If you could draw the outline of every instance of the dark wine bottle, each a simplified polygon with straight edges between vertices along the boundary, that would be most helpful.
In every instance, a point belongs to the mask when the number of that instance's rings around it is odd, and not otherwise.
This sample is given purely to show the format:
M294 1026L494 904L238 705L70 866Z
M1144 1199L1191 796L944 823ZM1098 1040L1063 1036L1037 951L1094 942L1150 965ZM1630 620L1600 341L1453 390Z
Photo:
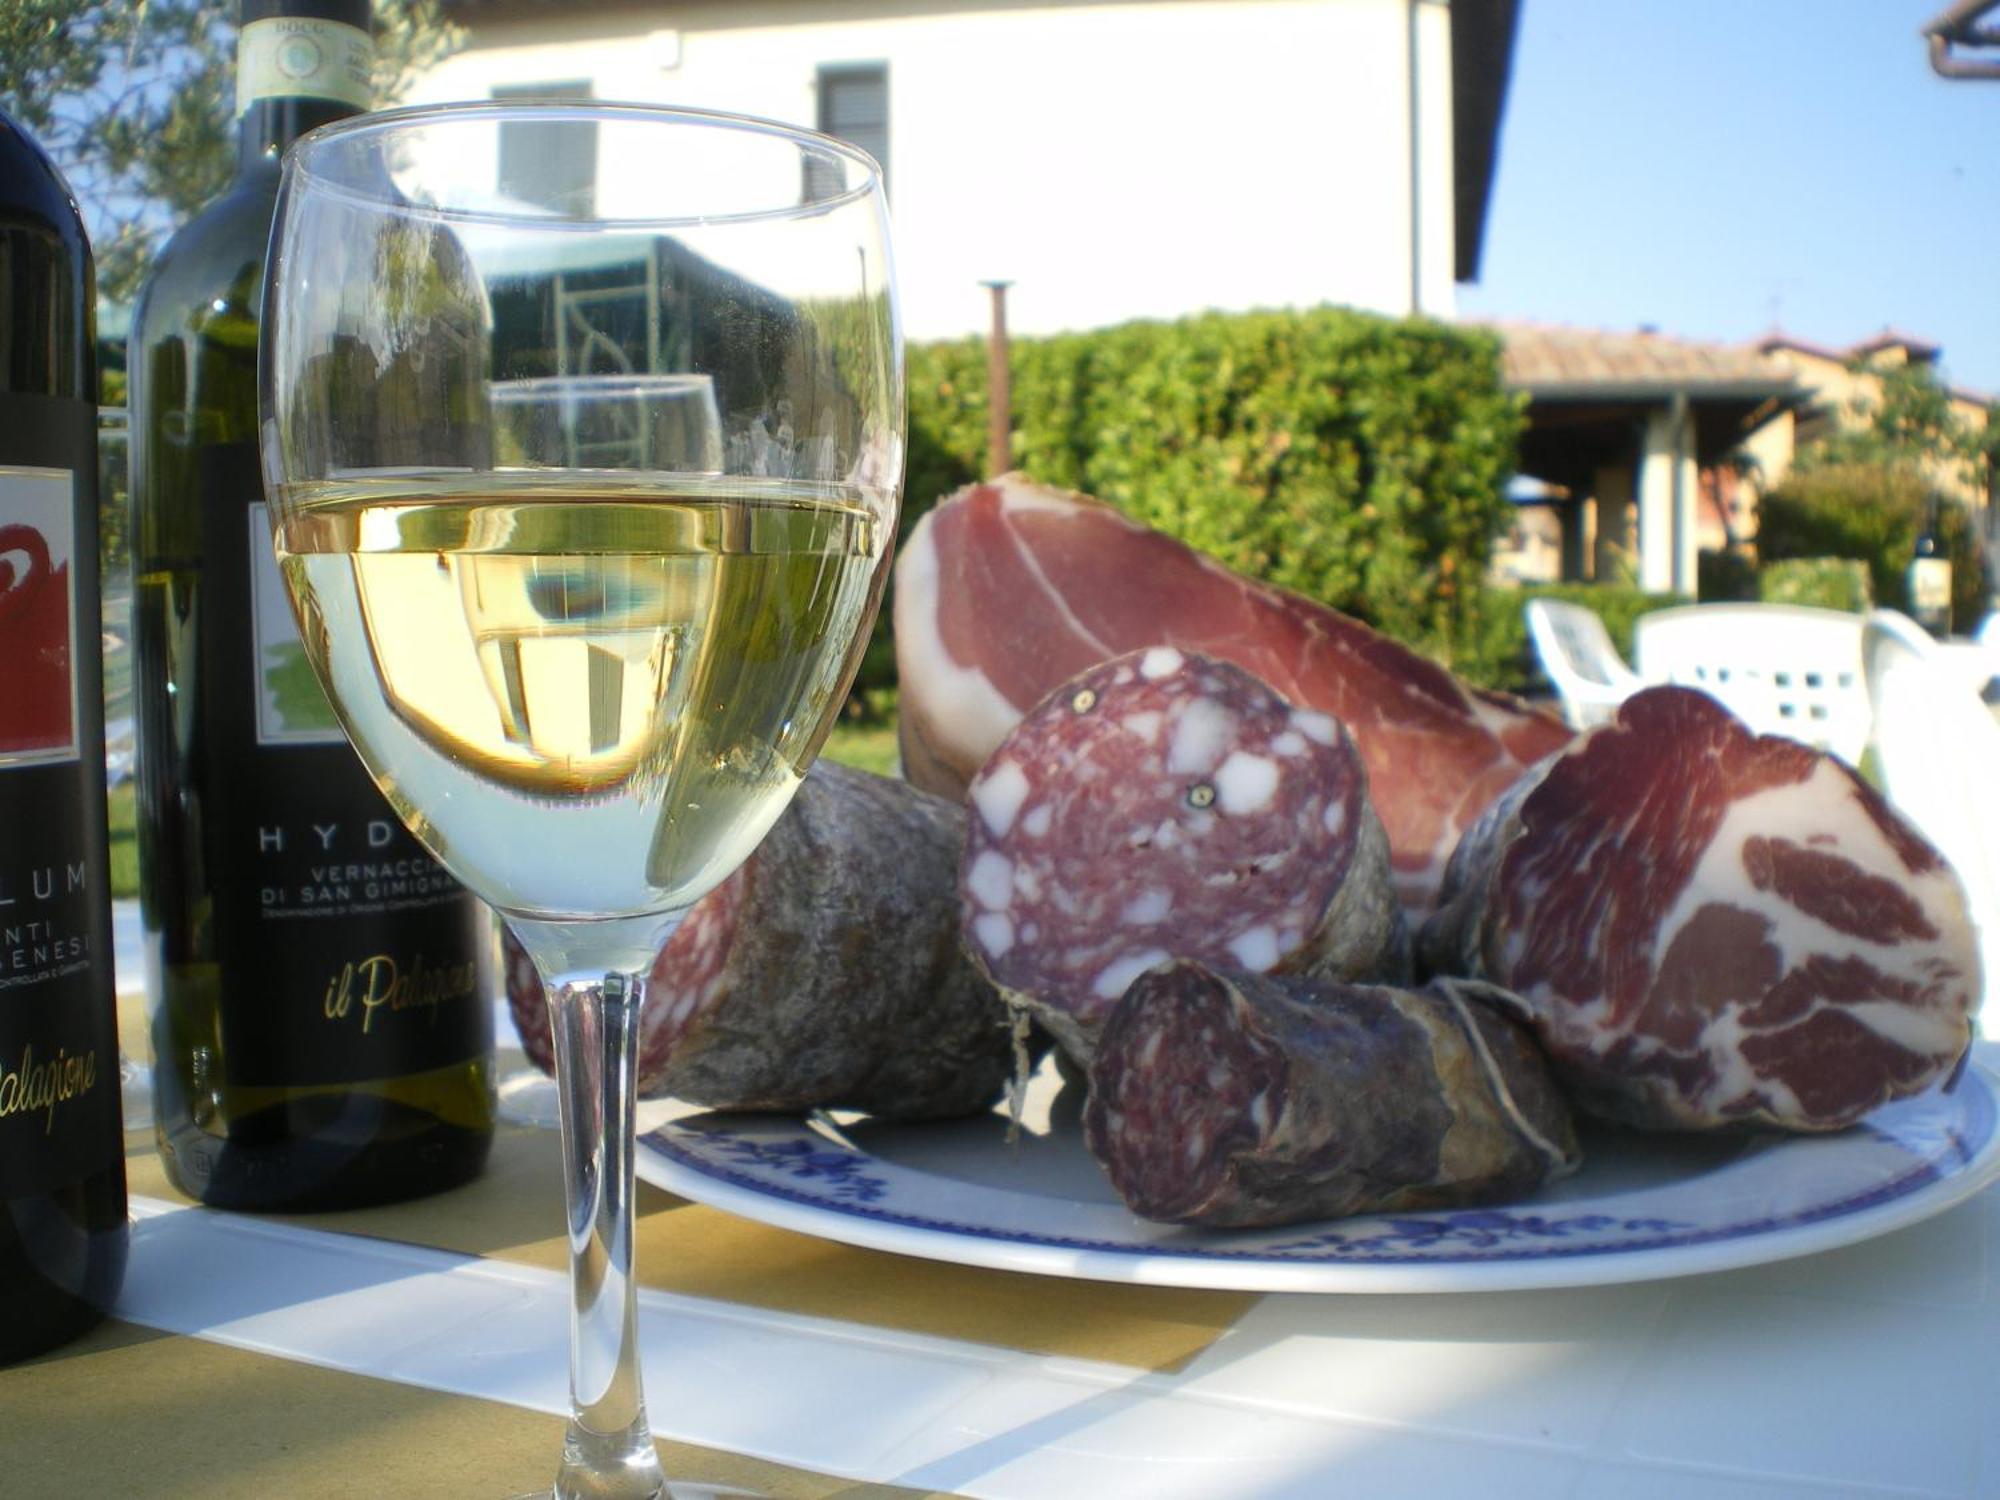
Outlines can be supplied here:
M1938 526L1938 501L1933 496L1927 504L1923 523L1915 542L1906 577L1908 601L1912 618L1933 636L1944 637L1950 632L1953 583L1950 557Z
M136 305L128 364L133 395L135 634L141 889L154 1008L154 1109L163 1163L180 1189L213 1205L252 1209L325 1209L394 1200L456 1185L479 1173L493 1129L491 1009L477 981L484 912L407 832L349 747L306 662L272 550L258 456L257 360L264 263L284 148L302 132L359 112L368 104L367 0L244 0L239 48L240 170L231 188L172 238Z
M33 141L0 114L0 1364L64 1343L97 1322L121 1286L128 1241L107 855L97 505L94 273L88 241L73 200L56 169Z

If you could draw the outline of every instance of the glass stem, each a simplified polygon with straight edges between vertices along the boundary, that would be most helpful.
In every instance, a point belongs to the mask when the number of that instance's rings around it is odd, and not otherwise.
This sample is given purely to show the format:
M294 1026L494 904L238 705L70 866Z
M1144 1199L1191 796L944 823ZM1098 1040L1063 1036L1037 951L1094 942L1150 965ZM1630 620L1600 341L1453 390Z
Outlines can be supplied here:
M545 975L552 1027L562 1133L572 1291L570 1360L572 1412L554 1492L556 1500L650 1500L667 1492L645 1410L638 1350L633 1248L634 1146L637 1059L644 978L638 971Z

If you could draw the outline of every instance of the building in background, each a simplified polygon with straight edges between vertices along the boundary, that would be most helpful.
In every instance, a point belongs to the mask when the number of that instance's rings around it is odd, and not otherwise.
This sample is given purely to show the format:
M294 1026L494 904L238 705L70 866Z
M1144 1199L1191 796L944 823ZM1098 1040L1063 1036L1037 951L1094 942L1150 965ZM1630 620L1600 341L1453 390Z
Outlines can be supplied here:
M1875 337L1844 348L1831 348L1782 332L1774 332L1757 343L1757 350L1792 371L1805 396L1793 419L1760 436L1749 448L1768 486L1782 480L1798 448L1838 432L1866 425L1868 412L1880 402L1882 374L1911 364L1936 368L1943 350L1934 343L1886 329ZM1975 432L1984 426L1991 397L1940 380L1951 416ZM1986 501L1959 467L1938 464L1928 476L1939 492L1965 504L1981 506Z
M1010 281L1009 325L1019 333L1045 333L1221 309L1340 303L1393 314L1453 315L1456 284L1477 274L1519 0L1089 0L1064 4L995 0L446 0L467 44L417 83L408 102L542 96L665 103L761 115L838 134L876 154L888 172L906 332L920 340L983 331L989 314L982 280ZM532 198L537 183L596 159L592 130L581 126L560 160L502 160L494 189Z
M1650 330L1626 332L1526 324L1501 324L1503 383L1529 398L1519 469L1547 488L1535 504L1559 525L1562 579L1634 582L1652 592L1697 593L1699 554L1754 537L1754 501L1739 489L1736 459L1759 434L1788 420L1805 395L1792 370L1754 349L1670 338ZM1499 576L1520 572L1503 548L1495 563Z
M1503 381L1529 400L1519 469L1534 482L1516 485L1517 521L1496 551L1492 575L1501 581L1584 580L1629 580L1650 591L1696 594L1699 552L1755 547L1760 496L1783 481L1801 449L1836 433L1864 427L1880 397L1882 373L1909 363L1936 366L1939 346L1891 332L1839 350L1777 332L1749 346L1675 339L1651 330L1616 331L1529 324L1496 324L1503 341ZM1940 464L1930 476L1940 493L1980 509L1986 503L1961 470ZM1946 385L1951 413L1974 429L1984 426L1989 397Z

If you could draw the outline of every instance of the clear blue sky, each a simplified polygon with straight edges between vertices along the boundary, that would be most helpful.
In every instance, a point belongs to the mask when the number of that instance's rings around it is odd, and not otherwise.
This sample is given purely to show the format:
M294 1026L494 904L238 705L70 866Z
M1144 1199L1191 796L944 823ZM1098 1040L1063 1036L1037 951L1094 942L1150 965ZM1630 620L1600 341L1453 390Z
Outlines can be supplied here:
M1530 319L1621 330L1652 323L1669 335L1747 341L1778 325L1798 337L1842 347L1890 326L1941 345L1948 379L2000 397L2000 80L1946 80L1932 73L1920 31L1950 0L1524 0L1480 281L1459 288L1462 317Z

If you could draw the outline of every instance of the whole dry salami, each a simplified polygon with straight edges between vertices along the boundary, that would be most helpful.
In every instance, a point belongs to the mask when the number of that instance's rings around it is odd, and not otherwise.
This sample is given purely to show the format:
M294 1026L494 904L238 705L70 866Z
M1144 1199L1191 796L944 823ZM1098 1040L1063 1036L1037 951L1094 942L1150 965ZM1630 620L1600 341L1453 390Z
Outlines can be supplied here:
M1170 648L1153 648L1087 669L1051 694L1008 735L969 787L970 820L960 882L965 944L1007 999L1040 1020L1072 1060L1088 1067L1098 1029L1134 977L1169 957L1201 958L1250 972L1305 971L1342 978L1395 976L1406 971L1409 945L1390 879L1386 838L1367 798L1367 773L1349 735L1327 714L1296 707L1240 668Z
M649 977L641 1021L640 1090L719 1109L786 1111L842 1106L896 1118L938 1118L975 1112L991 1104L1014 1073L1009 1016L989 983L965 960L958 942L954 880L966 822L962 809L896 781L823 761L810 771L791 805L742 868L696 904L661 953ZM509 1003L528 1056L546 1071L551 1063L548 1017L533 964L509 933L506 941Z
M1513 996L1578 1105L1608 1119L1650 1128L1697 1129L1749 1123L1810 1131L1843 1128L1885 1101L1918 1091L1950 1073L1967 1049L1980 970L1963 891L1936 851L1845 764L1788 738L1756 736L1711 698L1688 688L1655 687L1627 699L1614 718L1523 778L1466 836L1450 865L1442 904L1421 932L1420 953L1430 970L1484 976Z
M1151 971L1132 984L1103 1030L1084 1113L1086 1141L1131 1210L1151 1220L1216 1227L1269 1226L1371 1211L1400 1211L1516 1199L1577 1166L1580 1157L1567 1108L1526 1030L1462 991L1487 987L1442 980L1419 990L1339 983L1307 976L1249 976L1179 960Z

